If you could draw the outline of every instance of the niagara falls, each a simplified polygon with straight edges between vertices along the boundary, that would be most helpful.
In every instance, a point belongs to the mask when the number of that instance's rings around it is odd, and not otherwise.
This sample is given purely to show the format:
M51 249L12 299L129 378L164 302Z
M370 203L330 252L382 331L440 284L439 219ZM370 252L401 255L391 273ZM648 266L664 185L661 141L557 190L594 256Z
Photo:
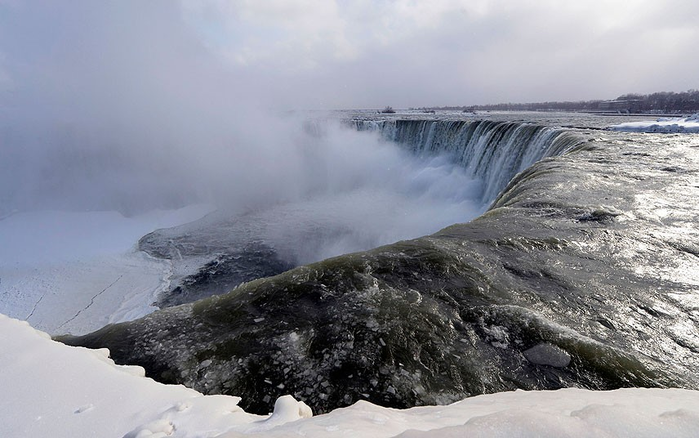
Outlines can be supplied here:
M65 2L0 0L0 437L463 437L694 437L699 435L699 96L694 55L699 8L677 0L555 4L537 0L340 1L308 0L246 2L210 0Z

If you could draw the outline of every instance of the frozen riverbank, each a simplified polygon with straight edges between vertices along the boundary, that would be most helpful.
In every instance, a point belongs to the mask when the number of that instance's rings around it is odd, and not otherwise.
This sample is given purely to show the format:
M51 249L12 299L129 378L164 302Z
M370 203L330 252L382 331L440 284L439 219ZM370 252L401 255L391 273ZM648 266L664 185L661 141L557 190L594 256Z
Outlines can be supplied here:
M197 219L209 212L211 208L202 204L176 210L156 211L134 217L125 217L116 212L73 212L41 211L17 213L0 221L0 313L28 321L38 328L53 334L66 333L86 333L113 322L125 321L145 315L156 309L152 305L157 294L169 287L170 262L155 259L135 249L135 244L141 236L156 229L178 225Z

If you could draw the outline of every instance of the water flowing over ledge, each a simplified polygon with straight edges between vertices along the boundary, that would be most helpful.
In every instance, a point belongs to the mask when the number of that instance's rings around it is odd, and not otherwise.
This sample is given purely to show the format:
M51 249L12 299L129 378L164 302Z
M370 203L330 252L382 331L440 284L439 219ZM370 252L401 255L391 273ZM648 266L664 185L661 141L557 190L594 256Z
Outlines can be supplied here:
M153 257L168 260L175 268L173 287L158 297L158 307L169 307L228 292L243 282L278 274L297 266L348 253L371 249L385 244L429 234L454 223L467 222L483 212L514 175L543 157L559 154L584 141L581 136L568 130L528 122L394 119L382 121L344 118L344 126L351 129L338 130L336 124L325 120L312 119L303 124L308 145L303 155L309 157L306 173L321 176L307 199L273 205L243 214L232 215L225 211L194 223L171 229L156 230L140 239L139 248ZM348 141L341 149L336 146L338 139L346 136Z
M492 201L515 175L542 158L561 154L583 141L578 134L568 130L530 123L484 120L467 121L461 120L411 120L394 119L381 121L369 120L354 120L353 125L360 131L378 131L385 140L394 142L406 148L416 155L431 156L442 154L449 156L466 169L471 176L483 182L482 202L488 203Z
M88 336L63 339L70 344L109 348L117 362L141 364L151 376L162 381L182 383L206 393L224 393L242 396L241 406L254 412L268 412L275 397L289 393L321 413L363 399L382 405L398 407L451 402L467 396L514 389L551 389L570 386L598 389L645 386L697 388L699 340L696 306L699 275L698 186L699 159L693 138L632 137L611 133L574 147L565 154L543 159L516 176L505 188L486 214L469 223L454 225L435 234L296 268L280 275L243 284L230 293L157 312L139 320L107 327ZM544 154L549 156L566 134L548 135L548 129L484 122L449 130L443 125L411 123L403 127L418 132L416 146L462 150L439 138L438 132L463 133L481 126L501 138L553 138ZM498 173L495 167L480 171L486 176ZM395 138L400 140L397 122Z

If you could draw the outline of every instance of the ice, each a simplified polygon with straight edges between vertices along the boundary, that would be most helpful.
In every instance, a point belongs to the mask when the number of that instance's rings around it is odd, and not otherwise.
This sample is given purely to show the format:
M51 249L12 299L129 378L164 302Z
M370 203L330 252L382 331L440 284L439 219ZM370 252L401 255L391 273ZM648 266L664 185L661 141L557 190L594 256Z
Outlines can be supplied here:
M155 229L170 227L196 220L211 211L212 206L200 204L173 210L156 210L134 217L126 217L115 211L34 211L18 212L0 220L0 239L3 243L0 253L0 264L5 265L23 266L81 260L130 251L141 236Z
M656 121L631 122L610 126L610 129L617 131L637 132L660 133L699 133L699 113L683 118L661 118Z
M174 226L200 218L212 209L207 205L193 205L182 209L153 211L136 217L126 217L116 212L82 212L34 211L17 213L0 220L0 313L30 321L36 327L54 334L70 333L79 334L95 330L109 323L134 319L157 309L152 305L158 293L169 288L171 269L169 261L155 259L135 249L136 243L141 236L157 228Z
M570 364L571 358L567 352L555 345L547 343L542 343L524 351L523 353L526 359L531 362L537 364L547 365L559 368L564 368Z
M383 408L364 401L315 417L303 402L286 395L278 399L272 414L265 416L247 414L238 405L240 398L220 395L205 396L181 386L159 384L128 367L114 365L106 349L96 350L67 346L51 340L47 335L32 328L28 323L0 315L0 417L0 436L5 437L173 437L229 438L245 436L272 437L305 436L310 438L359 436L384 437L612 437L623 436L646 437L696 437L699 433L699 391L672 389L623 389L612 391L593 391L570 388L556 391L518 391L472 397L447 406L426 406L403 410Z

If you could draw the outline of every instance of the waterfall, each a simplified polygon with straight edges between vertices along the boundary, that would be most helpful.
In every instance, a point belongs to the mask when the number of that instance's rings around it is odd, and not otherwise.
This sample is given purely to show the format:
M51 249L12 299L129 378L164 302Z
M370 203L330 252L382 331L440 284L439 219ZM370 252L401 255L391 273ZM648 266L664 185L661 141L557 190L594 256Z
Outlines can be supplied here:
M394 142L418 155L431 155L446 154L460 164L475 178L483 181L483 191L480 198L483 203L492 202L514 176L544 157L561 154L581 142L580 138L568 130L528 123L493 121L488 120L474 121L418 120L353 120L355 128L361 131L378 131L385 140Z

